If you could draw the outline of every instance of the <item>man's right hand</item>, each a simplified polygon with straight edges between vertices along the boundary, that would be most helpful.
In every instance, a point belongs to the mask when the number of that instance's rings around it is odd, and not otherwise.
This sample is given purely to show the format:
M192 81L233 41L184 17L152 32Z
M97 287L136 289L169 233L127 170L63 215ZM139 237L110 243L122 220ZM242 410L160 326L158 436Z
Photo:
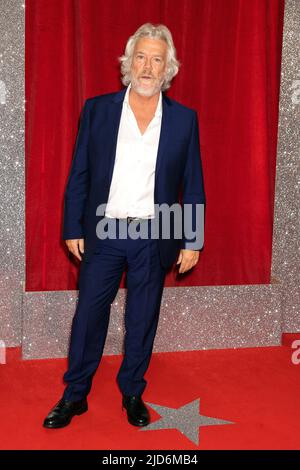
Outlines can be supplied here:
M80 252L83 253L84 251L84 239L70 239L72 240L67 240L65 241L68 248L71 253L74 254L75 257L81 261L82 259L80 253Z

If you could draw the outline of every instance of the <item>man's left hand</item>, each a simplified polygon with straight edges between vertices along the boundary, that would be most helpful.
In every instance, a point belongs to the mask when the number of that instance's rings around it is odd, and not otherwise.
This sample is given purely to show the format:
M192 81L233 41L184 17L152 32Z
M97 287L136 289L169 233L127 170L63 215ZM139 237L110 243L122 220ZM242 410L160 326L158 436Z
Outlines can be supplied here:
M179 269L179 273L183 273L187 271L197 264L197 263L199 259L199 251L185 249L181 249L179 255L176 265L180 265Z

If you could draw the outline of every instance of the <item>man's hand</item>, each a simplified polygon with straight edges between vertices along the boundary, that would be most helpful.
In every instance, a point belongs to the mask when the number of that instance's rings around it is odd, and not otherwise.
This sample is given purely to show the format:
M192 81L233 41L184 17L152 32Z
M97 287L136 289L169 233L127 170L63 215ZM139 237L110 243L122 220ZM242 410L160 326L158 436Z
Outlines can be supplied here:
M83 253L84 251L84 239L73 239L69 240L66 240L66 244L70 252L75 255L75 257L79 259L81 261L82 259L80 255L80 252Z
M183 273L187 271L197 264L197 263L199 259L199 251L194 250L182 249L181 248L179 255L176 265L180 264L179 271L179 273Z

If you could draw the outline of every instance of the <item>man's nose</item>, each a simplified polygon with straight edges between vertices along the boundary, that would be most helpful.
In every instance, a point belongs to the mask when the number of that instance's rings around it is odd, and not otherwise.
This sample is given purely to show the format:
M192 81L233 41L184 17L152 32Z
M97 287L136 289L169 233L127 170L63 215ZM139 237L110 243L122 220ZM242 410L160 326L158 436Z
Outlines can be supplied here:
M146 69L150 69L151 67L151 60L150 58L146 58L145 60L145 64L144 65Z

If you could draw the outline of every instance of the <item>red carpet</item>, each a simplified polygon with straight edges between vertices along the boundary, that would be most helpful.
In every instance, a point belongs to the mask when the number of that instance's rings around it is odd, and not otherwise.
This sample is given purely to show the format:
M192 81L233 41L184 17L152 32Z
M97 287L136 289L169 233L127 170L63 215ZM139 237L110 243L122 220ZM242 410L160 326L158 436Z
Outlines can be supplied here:
M291 361L291 349L287 347L160 353L154 354L146 376L148 385L143 396L145 402L173 408L178 408L200 397L200 414L229 421L236 424L200 427L200 442L198 447L176 429L143 431L128 424L125 413L121 409L121 396L115 380L121 360L121 356L107 356L103 358L94 380L92 391L89 397L89 412L79 417L75 417L68 427L56 430L49 430L42 427L43 420L48 411L59 399L63 391L62 376L66 368L66 359L21 361L19 349L9 349L7 355L7 364L0 365L1 379L0 398L1 402L0 417L1 426L0 437L0 449L7 449L162 449L177 450L212 449L300 449L299 431L300 415L299 401L300 391L300 365L293 365ZM152 422L160 418L158 414L150 409Z

